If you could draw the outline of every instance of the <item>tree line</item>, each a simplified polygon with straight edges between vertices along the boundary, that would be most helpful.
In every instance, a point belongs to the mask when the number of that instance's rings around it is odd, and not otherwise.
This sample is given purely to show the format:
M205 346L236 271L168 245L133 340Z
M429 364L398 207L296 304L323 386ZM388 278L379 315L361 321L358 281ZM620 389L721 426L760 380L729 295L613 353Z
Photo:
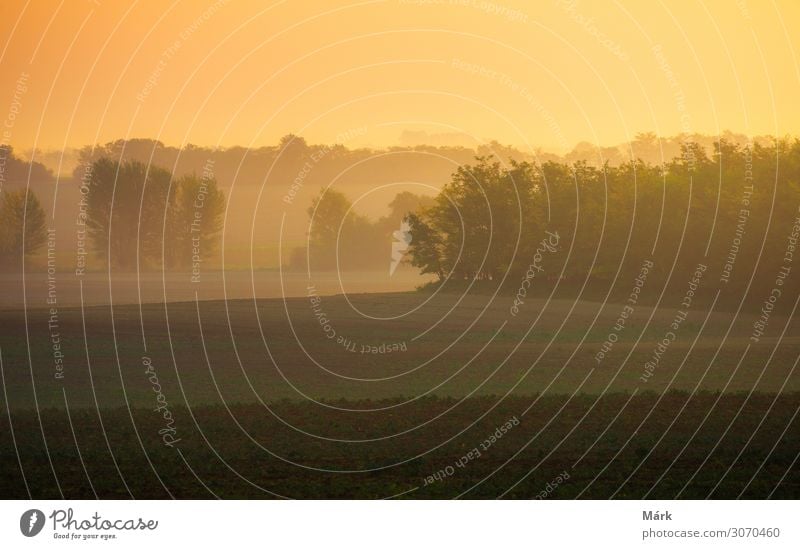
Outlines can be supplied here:
M226 200L212 173L182 175L176 178L166 169L134 160L119 162L101 156L81 173L81 206L77 224L83 225L96 255L116 268L127 270L143 268L187 269L197 262L207 259L218 247ZM0 260L4 266L16 266L26 256L34 254L45 245L47 225L46 216L35 194L29 188L13 191L3 190L0 200Z
M711 150L697 143L682 143L679 156L659 165L639 160L599 167L583 162L498 160L495 156L482 156L457 168L435 199L401 192L390 205L390 214L374 221L353 211L346 195L331 189L322 192L309 208L308 247L295 249L290 264L304 269L309 258L314 269L388 269L398 232L407 245L406 259L421 272L435 274L441 282L478 281L484 285L506 283L519 285L547 232L559 234L559 250L541 260L542 275L536 285L557 280L567 286L604 288L612 281L634 280L644 259L655 261L649 281L687 279L700 261L708 265L717 286L752 290L775 281L775 272L793 258L793 230L800 203L800 141L776 138L772 144L728 142L720 139ZM85 202L85 224L95 252L119 269L158 267L179 270L190 266L198 251L205 256L217 249L226 199L211 172L176 176L163 168L135 160L119 162L103 157L94 159L78 176ZM0 258L5 263L22 255L33 253L45 243L46 216L31 190L5 191L0 196Z
M185 269L191 267L193 262L206 257L217 248L225 209L225 197L212 174L204 173L199 176L195 173L176 178L166 169L134 160L119 162L103 157L95 161L82 177L82 193L85 198L85 226L96 252L113 266L122 269L132 269L136 267L162 267L166 269Z
M125 158L162 166L172 166L175 177L201 171L209 159L213 159L217 179L225 185L255 185L291 182L307 163L314 166L306 182L307 186L325 186L332 180L344 174L343 184L369 186L389 181L407 180L437 184L448 180L455 166L471 163L476 156L495 156L499 159L542 163L551 162L570 164L585 162L589 166L602 167L606 161L613 166L621 165L633 158L643 159L646 163L659 164L681 154L681 145L694 142L710 153L719 137L696 134L659 137L652 133L639 133L629 142L613 146L601 146L586 142L577 143L569 152L558 154L541 150L522 149L493 141L472 146L416 144L381 148L352 147L354 140L362 135L368 135L368 128L356 128L343 134L332 144L309 144L302 136L288 134L273 145L254 148L242 147L215 148L188 144L183 147L170 146L153 139L116 140L100 145L83 147L72 155L78 163L72 175L79 180L85 168L100 158ZM727 132L722 135L727 142L743 146L749 139L744 135ZM51 166L58 166L64 157L40 151L36 158L47 160ZM753 141L769 147L769 137L758 136ZM41 166L34 166L34 176L41 175ZM27 178L27 166L23 172Z
M800 140L775 140L770 147L754 143L743 145L719 140L711 153L694 142L681 145L681 155L659 166L638 160L614 166L592 167L583 162L567 163L501 162L489 157L477 158L474 163L459 167L431 206L409 213L411 263L425 273L435 273L441 283L480 281L485 284L519 285L547 232L559 234L559 251L543 260L538 285L550 288L555 280L572 287L592 286L606 288L616 276L622 289L635 278L644 260L654 260L653 279L680 281L688 279L699 263L707 265L715 286L756 290L762 285L774 283L776 271L791 263L800 217ZM797 287L797 272L790 283Z

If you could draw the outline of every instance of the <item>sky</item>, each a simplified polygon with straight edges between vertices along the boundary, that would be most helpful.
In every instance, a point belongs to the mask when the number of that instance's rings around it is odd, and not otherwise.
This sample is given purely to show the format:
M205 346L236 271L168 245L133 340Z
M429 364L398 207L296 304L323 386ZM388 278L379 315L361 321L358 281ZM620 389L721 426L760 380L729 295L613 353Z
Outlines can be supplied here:
M314 143L341 143L349 147L394 145L414 140L466 144L495 140L527 149L540 148L560 153L580 142L615 144L631 140L638 132L718 134L725 130L752 135L800 133L799 93L800 1L553 1L469 0L281 1L203 0L122 2L91 0L3 0L0 6L0 118L2 142L19 150L68 148L132 137L156 138L169 145L246 146L274 145L284 134L295 133Z

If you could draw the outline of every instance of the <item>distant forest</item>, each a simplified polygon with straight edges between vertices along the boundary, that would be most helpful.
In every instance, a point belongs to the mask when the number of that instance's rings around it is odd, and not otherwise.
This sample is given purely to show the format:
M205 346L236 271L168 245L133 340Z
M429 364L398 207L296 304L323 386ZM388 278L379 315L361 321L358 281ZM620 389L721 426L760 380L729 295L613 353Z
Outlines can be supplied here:
M19 158L35 158L31 180L51 179L59 172L63 176L80 175L84 167L101 157L136 160L165 167L179 176L192 173L200 173L209 160L213 161L219 184L225 187L233 184L252 185L262 184L266 175L271 179L293 179L305 161L313 161L316 170L311 179L329 180L347 167L375 156L379 156L377 167L389 177L437 181L448 180L451 170L433 158L439 157L460 165L471 162L476 156L495 156L499 159L543 163L549 161L567 163L584 162L590 166L600 167L607 163L613 167L637 159L652 164L660 164L680 155L681 146L687 143L697 144L708 153L713 152L715 143L721 140L742 146L751 141L745 135L726 132L719 136L695 134L659 138L654 133L639 133L629 142L611 146L603 146L583 141L566 154L556 154L539 149L531 151L500 144L494 141L474 147L438 145L406 145L382 148L349 148L342 144L309 144L301 136L287 135L276 145L253 148L233 147L217 149L189 144L181 149L152 139L117 140L101 145L63 151L25 151ZM28 181L28 163L20 160L7 168L6 181ZM771 145L775 139L769 136L753 137L752 142L765 146ZM411 164L405 153L429 154L427 159L417 155Z
M602 163L560 158L534 159L497 144L476 150L454 147L401 147L378 152L337 146L308 145L301 137L287 136L278 146L249 150L235 148L218 151L190 146L181 151L150 140L117 141L94 149L83 149L72 180L61 180L56 219L44 221L50 198L37 197L52 187L53 174L41 164L20 161L9 148L4 150L0 230L0 256L6 264L21 254L21 211L38 224L26 235L28 256L42 250L46 225L63 223L68 243L73 243L82 181L93 181L88 227L96 262L109 259L121 270L137 266L129 250L140 250L140 268L190 269L194 250L213 265L224 232L227 269L243 266L228 264L237 248L248 261L252 246L261 265L305 270L309 259L313 270L386 270L397 239L406 243L403 261L450 284L478 281L487 288L501 283L519 287L537 256L542 264L537 279L525 282L532 292L544 291L559 279L564 286L605 288L613 282L623 289L635 278L645 260L655 263L649 280L689 280L698 264L704 264L715 288L772 288L783 271L786 289L797 288L798 273L791 273L800 202L800 143L795 139L728 139L694 142L676 138L666 141L642 134L629 147L640 159ZM423 182L432 186L427 194L394 189L367 215L352 204L360 195L379 185L401 181ZM192 221L199 211L193 200L206 197L201 244L192 241ZM282 257L277 252L280 212L290 205ZM547 232L559 234L557 250L541 252ZM125 190L112 202L108 192L119 173ZM27 202L18 192L30 172L32 181ZM147 230L138 235L128 229L146 217ZM655 162L662 148L672 153L668 160ZM225 207L234 212L222 225ZM119 208L112 223L110 207ZM108 233L120 239L109 244Z

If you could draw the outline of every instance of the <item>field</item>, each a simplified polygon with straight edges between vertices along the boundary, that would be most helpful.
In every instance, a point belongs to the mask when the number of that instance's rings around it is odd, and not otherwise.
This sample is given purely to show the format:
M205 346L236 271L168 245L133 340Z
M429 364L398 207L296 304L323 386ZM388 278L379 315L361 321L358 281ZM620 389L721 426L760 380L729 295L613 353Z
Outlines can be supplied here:
M516 316L510 314L511 299L420 292L326 296L310 291L307 297L276 299L61 308L54 314L46 309L0 311L3 388L2 491L6 497L324 497L469 497L551 498L796 497L800 494L800 428L795 419L800 406L800 376L796 372L800 335L792 317L775 315L757 344L749 339L756 316L709 311L698 301L677 329L671 327L680 301L663 303L656 309L637 304L621 330L614 330L623 304L586 301L530 299ZM675 334L650 371L644 367L668 332ZM616 336L602 358L597 357L613 330Z

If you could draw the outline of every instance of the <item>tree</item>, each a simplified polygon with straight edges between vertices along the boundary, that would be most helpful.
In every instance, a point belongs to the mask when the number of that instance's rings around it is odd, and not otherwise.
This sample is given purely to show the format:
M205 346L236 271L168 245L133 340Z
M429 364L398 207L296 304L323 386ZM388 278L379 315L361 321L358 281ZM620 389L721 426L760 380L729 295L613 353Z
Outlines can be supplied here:
M52 172L39 162L22 160L16 156L13 149L10 145L2 144L0 147L0 181L16 183L39 181L50 181L54 178Z
M409 225L410 241L408 251L411 255L411 264L419 268L422 274L436 274L441 282L448 276L444 265L443 254L443 243L440 234L424 220L425 212L410 213L406 219Z
M113 266L124 269L131 269L142 261L152 260L160 249L162 229L171 174L162 168L135 161L120 163L101 157L93 163L88 185L87 229L97 251Z
M216 180L204 177L200 178L193 174L182 177L173 184L163 242L165 263L166 268L185 268L191 266L195 255L205 258L216 249L223 224L223 216L225 209L225 194L218 188Z
M420 195L408 191L404 191L397 194L389 204L390 213L387 217L383 217L379 220L379 224L390 233L398 228L400 224L408 215L431 207L434 203L434 199L428 196Z
M4 193L0 205L0 257L5 264L21 261L24 256L31 255L42 247L46 241L46 219L45 214L37 198L32 191L26 189Z
M299 162L308 154L309 146L304 138L293 134L287 134L281 138L278 147L280 154L290 161Z
M350 202L343 193L327 188L314 200L308 211L310 217L309 248L311 265L321 269L344 268L365 268L376 261L378 245L382 240L369 219L353 211Z
M421 268L423 272L436 274L443 278L448 272L458 279L493 279L509 270L515 259L526 247L528 240L522 238L523 231L534 231L539 224L540 215L532 211L536 204L533 197L538 191L533 166L527 163L517 163L512 161L508 169L488 157L479 157L476 164L459 167L437 198L433 206L410 216L412 264Z

